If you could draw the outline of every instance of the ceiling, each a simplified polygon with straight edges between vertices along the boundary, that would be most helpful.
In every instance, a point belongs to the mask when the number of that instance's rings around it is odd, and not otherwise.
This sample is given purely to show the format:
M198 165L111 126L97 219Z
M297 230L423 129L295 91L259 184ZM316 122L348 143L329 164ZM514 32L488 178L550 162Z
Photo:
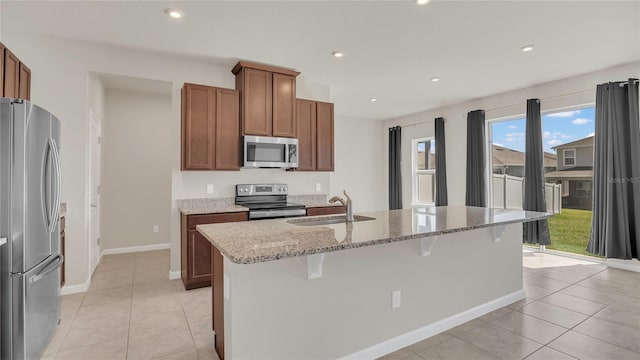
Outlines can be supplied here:
M254 2L184 1L162 2L151 1L59 2L2 2L2 31L36 33L199 59L231 68L239 58L292 68L301 71L304 80L331 86L331 93L338 114L369 119L387 119L634 61L640 60L640 1L431 1L427 6L419 6L412 0L370 2L356 1L312 1ZM179 20L170 19L162 10L170 7L180 8L186 16ZM535 51L524 53L519 49L525 44L536 44ZM339 60L331 56L333 50L343 51L345 56ZM441 77L441 82L430 82L431 77Z

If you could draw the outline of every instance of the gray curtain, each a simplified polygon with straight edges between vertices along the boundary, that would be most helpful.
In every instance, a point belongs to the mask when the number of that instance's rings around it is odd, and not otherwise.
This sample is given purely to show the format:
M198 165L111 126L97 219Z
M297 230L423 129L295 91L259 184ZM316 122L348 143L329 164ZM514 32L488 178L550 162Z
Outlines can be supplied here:
M638 258L638 251L640 247L640 130L638 108L638 85L637 80L630 79L628 83L612 82L597 86L596 98L593 193L593 212L591 233L587 249L591 253L609 258L629 259Z
M389 210L402 209L402 193L401 170L400 166L401 162L401 129L400 125L395 127L389 128Z
M468 113L467 120L467 149L466 172L466 206L473 206L486 207L486 187L485 170L486 166L485 151L485 117L484 110L476 110Z
M527 102L526 125L525 161L524 178L524 189L523 210L532 211L546 212L546 201L545 194L544 173L541 116L539 99L529 99ZM523 241L530 244L551 245L549 233L548 222L546 219L541 221L528 222L523 224Z
M435 119L435 148L436 170L435 174L436 180L436 200L435 202L436 206L444 206L448 205L448 197L446 171L446 157L445 134L445 124L444 119L440 117Z

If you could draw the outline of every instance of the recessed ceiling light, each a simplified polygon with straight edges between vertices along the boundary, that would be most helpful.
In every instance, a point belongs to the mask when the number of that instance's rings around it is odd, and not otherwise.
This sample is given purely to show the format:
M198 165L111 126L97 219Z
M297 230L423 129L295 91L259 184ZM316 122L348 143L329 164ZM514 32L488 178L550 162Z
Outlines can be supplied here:
M428 0L416 0L416 3L419 5L424 5L428 3L430 1Z
M377 98L371 98L370 101L373 102L377 102Z
M184 14L181 10L175 9L165 9L165 13L172 18L179 19L183 17L184 15Z
M440 81L440 78L436 77L432 77L431 80L432 82L436 82Z
M332 54L334 57L339 58L340 58L344 56L343 52L339 51L333 51Z
M532 44L528 44L530 45L526 45L521 47L521 51L525 52L529 52L533 50L535 46Z

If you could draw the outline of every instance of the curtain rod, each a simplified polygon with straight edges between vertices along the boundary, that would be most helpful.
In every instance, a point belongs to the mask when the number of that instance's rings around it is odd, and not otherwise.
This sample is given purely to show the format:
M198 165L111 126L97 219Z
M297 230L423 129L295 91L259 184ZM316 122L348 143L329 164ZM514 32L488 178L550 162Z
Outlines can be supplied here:
M619 81L619 86L622 87L626 86L624 85L634 84L639 82L639 79L629 79L631 80L620 82Z
M594 90L585 90L567 94L553 96L544 98L540 98L539 100L551 100L559 98L582 94L587 92L591 92ZM489 109L484 109L485 113L488 112L505 109L526 105L526 103L522 104L517 104L498 107ZM434 120L428 120L420 122L413 123L405 125L398 125L401 127L408 127L425 124L436 121ZM634 83L638 81L637 79L634 79ZM445 117L445 123L447 120Z

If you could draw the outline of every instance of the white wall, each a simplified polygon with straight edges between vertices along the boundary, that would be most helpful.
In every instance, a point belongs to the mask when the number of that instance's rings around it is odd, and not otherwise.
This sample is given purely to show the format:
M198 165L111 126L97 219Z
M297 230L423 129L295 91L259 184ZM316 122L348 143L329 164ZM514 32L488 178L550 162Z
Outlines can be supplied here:
M170 244L170 229L171 175L171 149L167 144L171 142L170 124L172 120L171 113L171 96L168 90L166 94L159 94L113 89L107 89L106 96L105 116L102 129L101 238L102 249L107 250L117 248L162 244ZM159 233L153 233L153 225L159 225Z
M385 149L383 145L384 139L382 135L382 123L378 121L363 120L340 116L336 116L334 125L335 139L335 171L330 178L330 188L333 195L342 195L342 191L346 190L353 200L353 208L355 212L385 210L387 206L386 192L384 190L384 180L385 174L383 165Z
M383 129L385 149L388 145L388 128L397 125L402 126L402 161L403 207L410 207L412 198L411 179L411 140L434 135L433 120L437 117L445 117L447 172L448 197L450 205L463 205L465 201L466 151L466 117L468 112L477 109L484 109L487 120L521 116L526 114L526 100L530 98L540 98L542 112L569 108L594 105L596 85L604 82L624 80L630 77L640 78L640 61L594 72L529 87L431 110L407 116L383 121ZM388 154L385 150L384 158L385 174L388 174ZM384 192L388 195L388 178L384 176ZM418 123L419 125L407 126Z
M161 229L168 227L171 241L171 270L178 271L180 267L180 227L179 214L175 199L211 196L216 197L233 196L233 185L237 183L282 182L289 184L292 194L307 194L315 192L315 183L321 183L322 193L338 193L329 188L332 176L352 180L353 170L337 163L339 170L335 173L296 173L277 170L244 170L237 172L180 172L180 90L183 83L188 82L230 88L235 88L235 80L230 71L232 65L219 66L207 63L77 41L57 39L27 34L10 32L4 29L3 42L28 63L32 71L32 100L57 115L62 120L62 138L63 198L68 204L67 231L67 286L82 285L89 281L88 258L89 204L88 141L90 108L98 108L101 104L94 86L89 87L91 74L106 74L164 81L172 83L171 93L170 122L165 130L171 134L166 146L171 150L167 160L170 170L171 194L165 206L170 210L169 224L159 224ZM297 97L330 102L330 86L310 83L301 75L297 85ZM339 135L341 119L336 122L336 149L341 152L345 149L371 148L381 140L380 136L370 137L357 137L360 144L354 142L352 137ZM355 182L360 186L362 194L381 194L383 189L367 175ZM215 193L210 196L205 193L207 183L214 183ZM372 153L365 153L359 160L364 163L378 164L366 158ZM339 180L336 186L347 187L345 180ZM361 130L347 126L345 131ZM371 135L377 131L366 129ZM336 152L337 160L343 155ZM347 169L351 175L341 173ZM371 202L371 209L378 208ZM341 144L346 139L349 144ZM132 206L127 203L121 206Z

